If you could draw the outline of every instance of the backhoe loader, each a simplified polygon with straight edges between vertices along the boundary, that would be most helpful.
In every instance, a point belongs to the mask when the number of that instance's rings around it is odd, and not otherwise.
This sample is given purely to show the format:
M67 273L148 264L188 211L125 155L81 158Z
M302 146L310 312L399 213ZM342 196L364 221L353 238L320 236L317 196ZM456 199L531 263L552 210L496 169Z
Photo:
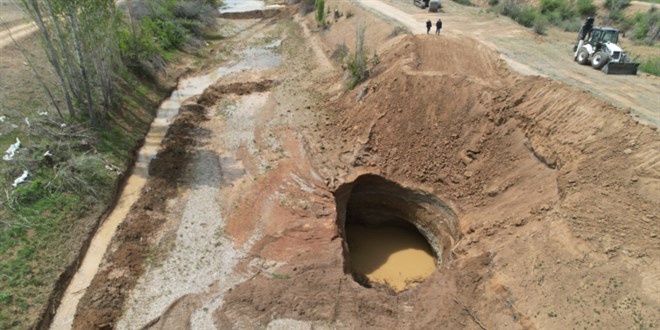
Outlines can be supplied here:
M579 39L574 56L575 61L583 65L590 64L595 69L603 70L606 74L625 74L636 75L639 63L632 63L627 54L626 55L618 44L618 40L619 30L612 28L597 28L592 28L586 41Z

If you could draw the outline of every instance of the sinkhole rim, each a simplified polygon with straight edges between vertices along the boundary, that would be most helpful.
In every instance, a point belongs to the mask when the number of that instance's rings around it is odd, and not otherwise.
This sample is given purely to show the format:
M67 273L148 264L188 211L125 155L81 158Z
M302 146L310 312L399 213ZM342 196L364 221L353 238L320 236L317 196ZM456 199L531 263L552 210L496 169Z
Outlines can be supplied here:
M434 272L444 263L452 259L451 249L460 237L457 216L451 207L439 197L421 190L405 186L376 174L362 174L352 181L343 184L334 192L337 215L336 222L338 232L342 240L343 269L345 274L350 274L357 283L368 288L379 288L385 286L379 283L371 283L364 274L356 273L351 262L350 248L347 236L347 224L361 224L373 227L378 227L396 225L410 225L422 236L431 248L432 256L435 260L435 267ZM432 274L421 281L426 281Z

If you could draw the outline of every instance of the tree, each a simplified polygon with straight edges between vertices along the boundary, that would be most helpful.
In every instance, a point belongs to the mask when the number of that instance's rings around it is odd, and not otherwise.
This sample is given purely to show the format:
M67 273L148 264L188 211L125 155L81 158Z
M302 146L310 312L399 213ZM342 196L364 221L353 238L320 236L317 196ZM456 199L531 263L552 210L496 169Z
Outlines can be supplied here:
M22 0L24 6L36 22L41 34L47 55L57 74L70 115L77 118L80 113L76 109L83 109L86 117L92 125L99 126L108 110L117 105L114 89L114 72L117 68L119 49L117 38L117 16L113 0Z

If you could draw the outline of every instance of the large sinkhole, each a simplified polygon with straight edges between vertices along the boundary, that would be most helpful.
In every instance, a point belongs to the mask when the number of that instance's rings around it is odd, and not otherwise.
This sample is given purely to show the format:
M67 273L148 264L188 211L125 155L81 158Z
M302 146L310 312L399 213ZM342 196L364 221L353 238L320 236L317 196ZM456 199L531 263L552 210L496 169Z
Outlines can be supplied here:
M439 265L451 258L451 248L458 237L455 214L447 205L434 196L417 190L411 190L377 175L362 175L352 182L342 185L335 193L337 208L337 224L343 239L344 257L344 270L363 286L384 288L398 292L411 288L428 278Z

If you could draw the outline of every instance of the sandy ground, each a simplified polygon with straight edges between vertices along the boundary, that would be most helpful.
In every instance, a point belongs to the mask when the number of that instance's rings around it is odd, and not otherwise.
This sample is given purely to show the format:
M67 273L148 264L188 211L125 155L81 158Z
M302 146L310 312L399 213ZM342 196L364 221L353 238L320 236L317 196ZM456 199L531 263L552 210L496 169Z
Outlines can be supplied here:
M530 33L494 17L449 3L442 14L447 28L442 37L397 35L393 19L374 16L348 2L327 2L355 15L336 20L327 31L319 31L310 17L292 20L289 13L260 21L234 39L225 40L237 54L279 53L283 60L274 67L257 67L258 61L224 77L191 102L166 138L164 153L150 167L152 179L106 255L104 263L78 309L74 328L166 329L255 328L278 329L346 328L549 329L651 328L657 326L660 303L660 218L660 141L656 127L644 125L604 100L615 94L609 82L592 94L570 85L571 75L560 74L561 63L578 73L582 69L569 58L548 55L549 66L540 65L530 58L570 46L540 41ZM432 249L445 253L442 262L425 282L397 294L383 287L364 287L351 273L344 226L346 187L366 174L379 175L421 195L435 197L455 220L455 233L439 232ZM357 20L367 24L367 46L379 56L369 64L370 78L350 92L341 88L343 72L332 55L341 43L353 47ZM405 24L425 18L428 14L412 14L416 7L401 5L402 11L390 11ZM657 111L643 86L639 99L629 100L640 112ZM511 68L496 50L546 77L522 74ZM655 77L616 77L626 82L642 78L657 92ZM503 24L491 32L476 16ZM603 79L603 73L586 70L583 79ZM361 5L381 8L382 4L364 0ZM429 226L445 221L439 216Z

